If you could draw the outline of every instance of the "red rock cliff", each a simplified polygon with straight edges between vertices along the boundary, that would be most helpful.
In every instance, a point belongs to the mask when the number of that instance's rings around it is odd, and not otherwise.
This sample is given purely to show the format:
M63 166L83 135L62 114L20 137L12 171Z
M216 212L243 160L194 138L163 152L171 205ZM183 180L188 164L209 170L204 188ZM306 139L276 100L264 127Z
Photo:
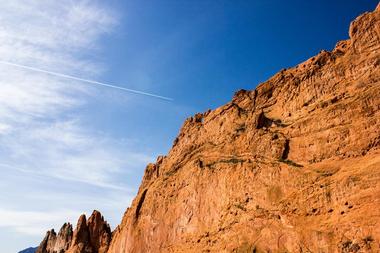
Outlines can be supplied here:
M156 163L148 165L137 196L111 237L109 226L97 211L88 220L83 216L79 219L76 232L63 232L58 238L53 231L49 232L37 252L93 252L123 253L162 252L380 252L380 41L380 6L373 12L363 14L351 23L349 33L350 39L339 42L331 52L322 51L316 56L292 68L282 71L252 91L242 90L236 93L231 102L215 110L199 114L186 120L168 155L158 158ZM71 225L65 225L61 231L72 231Z
M324 51L295 67L280 72L254 90L237 92L231 102L215 110L196 115L186 120L169 154L159 158L155 164L148 165L138 194L132 205L126 212L120 225L114 232L109 253L136 252L379 252L380 232L380 65L380 7L373 12L362 15L352 22L349 32L350 39L339 42L331 52Z

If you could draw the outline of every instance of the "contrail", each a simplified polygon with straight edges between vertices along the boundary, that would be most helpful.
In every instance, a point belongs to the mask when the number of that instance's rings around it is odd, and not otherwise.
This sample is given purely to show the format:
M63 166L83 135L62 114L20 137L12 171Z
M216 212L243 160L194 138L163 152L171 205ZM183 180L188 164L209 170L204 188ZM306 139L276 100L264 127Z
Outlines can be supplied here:
M117 89L125 91L132 93L148 96L168 101L173 101L173 99L168 97L158 95L141 91L126 88L101 82L81 78L73 76L55 72L45 70L28 66L0 60L0 63L3 64L20 68L34 71L47 74L52 75L59 77L66 78L74 80L88 83L106 87Z

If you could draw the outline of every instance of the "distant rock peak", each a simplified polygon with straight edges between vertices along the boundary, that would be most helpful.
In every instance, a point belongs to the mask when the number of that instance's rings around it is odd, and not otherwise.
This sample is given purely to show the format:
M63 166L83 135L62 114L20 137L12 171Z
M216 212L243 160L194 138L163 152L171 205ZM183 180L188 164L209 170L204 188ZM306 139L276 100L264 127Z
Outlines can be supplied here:
M104 219L100 212L95 210L89 218L88 221L84 214L79 217L75 231L69 222L64 224L57 235L53 229L47 232L46 236L37 249L36 253L62 253L66 252L71 253L103 253L107 252L111 239L112 233L109 224Z

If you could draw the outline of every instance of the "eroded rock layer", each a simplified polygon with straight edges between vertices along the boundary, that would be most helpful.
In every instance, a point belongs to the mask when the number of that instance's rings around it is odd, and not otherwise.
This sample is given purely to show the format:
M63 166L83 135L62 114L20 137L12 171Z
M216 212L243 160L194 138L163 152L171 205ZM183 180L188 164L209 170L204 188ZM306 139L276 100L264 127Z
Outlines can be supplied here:
M138 252L379 252L380 234L380 24L380 7L373 12L361 15L350 26L348 40L339 42L331 52L325 51L293 68L283 70L254 90L237 92L231 102L215 110L196 115L186 120L168 155L159 158L155 164L148 165L138 194L114 233L109 253Z

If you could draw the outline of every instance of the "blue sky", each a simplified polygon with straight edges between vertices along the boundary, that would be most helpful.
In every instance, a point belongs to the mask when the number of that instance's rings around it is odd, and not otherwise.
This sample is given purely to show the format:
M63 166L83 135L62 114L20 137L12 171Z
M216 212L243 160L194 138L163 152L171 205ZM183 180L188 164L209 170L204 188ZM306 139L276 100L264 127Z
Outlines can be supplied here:
M158 155L167 153L184 119L196 113L215 108L229 101L235 91L242 88L252 89L282 68L291 67L324 49L331 50L337 41L348 38L349 22L361 13L375 8L377 1L372 0L302 1L183 1L96 1L0 0L0 60L11 62L113 84L173 98L171 102L93 85L0 64L0 206L0 253L11 253L39 243L47 230L53 227L57 230L67 220L74 223L79 215L97 209L101 211L114 228L120 221L123 213L136 193L146 164L154 161Z

